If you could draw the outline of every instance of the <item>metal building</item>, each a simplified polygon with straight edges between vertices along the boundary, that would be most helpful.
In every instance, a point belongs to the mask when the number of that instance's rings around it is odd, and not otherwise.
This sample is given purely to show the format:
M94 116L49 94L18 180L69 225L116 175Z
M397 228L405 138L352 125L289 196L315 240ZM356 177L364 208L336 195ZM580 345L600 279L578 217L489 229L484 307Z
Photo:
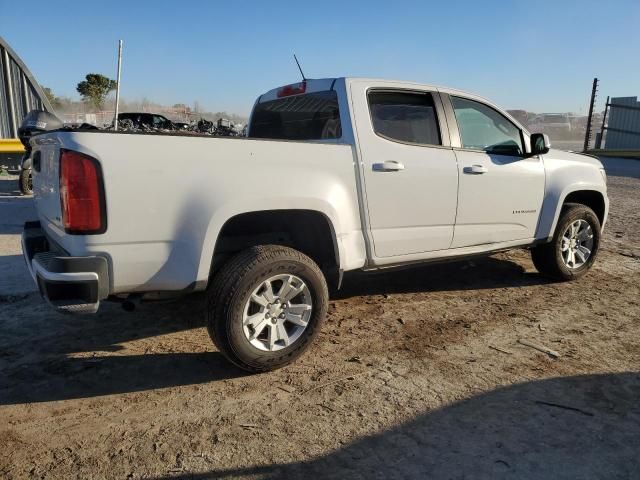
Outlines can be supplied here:
M26 66L4 39L0 36L0 167L5 166L16 168L24 151L18 139L17 131L24 117L29 111L34 109L53 110L46 96Z
M606 127L605 150L640 150L640 103L637 97L617 97L611 99L609 105L609 119Z

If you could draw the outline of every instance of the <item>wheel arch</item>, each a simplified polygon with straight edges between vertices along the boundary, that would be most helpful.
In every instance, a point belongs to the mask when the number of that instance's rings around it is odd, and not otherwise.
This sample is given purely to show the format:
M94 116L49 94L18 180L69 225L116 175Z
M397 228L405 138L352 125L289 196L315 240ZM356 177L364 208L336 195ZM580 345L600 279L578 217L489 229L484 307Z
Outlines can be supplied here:
M341 273L341 251L335 224L327 213L316 209L268 209L239 212L225 219L216 234L208 271L208 279L211 279L228 258L249 247L262 244L271 244L288 246L296 249L313 259L323 271L329 283L335 285L339 284Z
M604 228L608 213L608 201L606 191L598 186L590 186L577 185L566 188L558 198L553 215L552 222L546 222L547 227L545 228L544 218L540 220L542 229L537 237L542 238L546 241L550 241L554 233L563 207L568 203L576 203L588 206L596 213L601 225L601 229Z
M579 190L573 191L566 195L562 203L562 205L569 203L576 203L584 205L592 209L596 214L602 226L605 220L606 210L605 197L600 191L586 189L588 190Z

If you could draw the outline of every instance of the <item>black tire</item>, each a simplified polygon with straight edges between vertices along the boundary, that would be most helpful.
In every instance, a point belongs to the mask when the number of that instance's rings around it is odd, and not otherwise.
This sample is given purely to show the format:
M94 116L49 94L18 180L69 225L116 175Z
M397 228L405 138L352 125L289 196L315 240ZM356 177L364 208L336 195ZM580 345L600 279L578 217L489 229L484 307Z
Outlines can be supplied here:
M21 193L25 195L33 195L32 178L32 174L31 169L21 169L19 176L19 188Z
M601 227L599 219L592 209L582 204L568 203L563 206L553 237L552 242L536 246L531 249L532 259L537 270L542 274L551 278L564 281L576 279L584 275L591 267L595 261L599 249L601 234ZM571 268L566 265L562 257L562 236L570 224L578 220L584 220L590 225L593 235L593 245L590 256L584 264L576 268Z
M328 302L328 291L325 277L316 263L310 258L298 251L288 247L273 245L265 245L250 248L237 254L222 266L221 270L216 274L207 292L207 326L210 337L221 353L230 361L242 369L253 373L269 371L282 367L292 362L306 350L319 331L326 315ZM244 309L253 291L267 279L277 274L288 274L295 275L304 281L308 288L312 301L311 313L306 328L295 342L276 351L268 351L260 350L250 343L243 329L243 317Z

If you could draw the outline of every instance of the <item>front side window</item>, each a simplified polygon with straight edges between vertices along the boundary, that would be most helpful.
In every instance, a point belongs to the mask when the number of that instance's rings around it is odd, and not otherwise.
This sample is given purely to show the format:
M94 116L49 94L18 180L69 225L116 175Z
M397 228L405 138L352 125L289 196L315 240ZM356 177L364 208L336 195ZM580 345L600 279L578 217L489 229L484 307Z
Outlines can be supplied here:
M504 116L492 108L479 102L460 97L450 96L455 114L461 139L462 147L466 149L481 150L491 154L522 155L523 151L520 130Z
M441 145L441 139L433 99L430 93L423 93L383 91L373 91L369 93L368 98L372 121L374 131L379 135L388 139L396 141L422 145Z
M314 140L339 139L342 135L337 93L332 90L292 96L257 104L252 115L248 137L259 138L294 140Z

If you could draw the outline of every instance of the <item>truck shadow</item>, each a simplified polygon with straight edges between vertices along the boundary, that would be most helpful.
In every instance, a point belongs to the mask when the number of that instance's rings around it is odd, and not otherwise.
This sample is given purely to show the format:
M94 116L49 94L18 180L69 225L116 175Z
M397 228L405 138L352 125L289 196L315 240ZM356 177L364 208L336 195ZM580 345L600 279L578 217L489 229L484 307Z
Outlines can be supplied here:
M332 298L339 299L362 295L410 293L505 288L516 288L551 283L551 281L535 272L528 272L520 265L512 261L494 257L479 257L471 260L411 266L400 269L376 272L349 272L345 274L341 290L332 293Z
M37 288L27 268L22 254L14 255L6 255L0 254L0 300L14 296L24 296L37 290Z
M243 376L247 374L232 366L217 352L170 352L179 340L174 339L167 345L153 339L169 334L184 334L186 342L195 332L186 332L205 326L205 294L194 294L172 302L143 304L132 313L124 312L117 303L105 302L95 316L68 316L55 313L34 293L26 297L0 300L0 328L4 332L0 344L0 405L72 399L149 390L168 387L206 383ZM372 274L356 274L346 280L344 289L332 295L336 299L381 293L429 292L504 287L522 287L547 281L536 274L525 274L518 264L496 257L471 261L414 267L404 270ZM144 354L118 355L123 343L144 341ZM211 348L208 337L198 333L206 348Z
M421 415L411 421L357 440L317 459L289 463L233 469L218 469L200 473L173 474L162 479L195 480L233 478L279 479L284 478L342 479L384 478L389 479L427 478L432 479L470 478L479 479L520 478L538 479L561 478L635 478L640 470L640 409L637 400L640 395L640 376L637 371L627 373L563 377L529 382L496 389Z
M29 198L31 197L22 197L19 188L18 183L17 176L0 176L0 197L8 197Z
M245 373L229 364L218 352L146 354L121 356L104 356L84 358L67 358L62 356L44 361L42 367L31 364L0 376L5 385L11 384L11 388L0 389L0 405L5 405L55 401L95 397L114 394L144 391L186 385L194 385L244 376Z
M243 376L244 372L228 363L220 353L199 348L197 353L171 350L175 348L182 350L179 339L165 345L155 339L168 334L178 334L202 326L201 298L185 298L182 302L145 304L134 312L126 313L116 304L104 304L98 314L89 316L69 316L52 312L37 293L12 299L0 299L0 328L4 331L0 343L0 405L54 401L150 390L174 386L198 384ZM119 355L124 343L134 341L146 342L134 355ZM208 338L203 336L205 348L212 349Z

